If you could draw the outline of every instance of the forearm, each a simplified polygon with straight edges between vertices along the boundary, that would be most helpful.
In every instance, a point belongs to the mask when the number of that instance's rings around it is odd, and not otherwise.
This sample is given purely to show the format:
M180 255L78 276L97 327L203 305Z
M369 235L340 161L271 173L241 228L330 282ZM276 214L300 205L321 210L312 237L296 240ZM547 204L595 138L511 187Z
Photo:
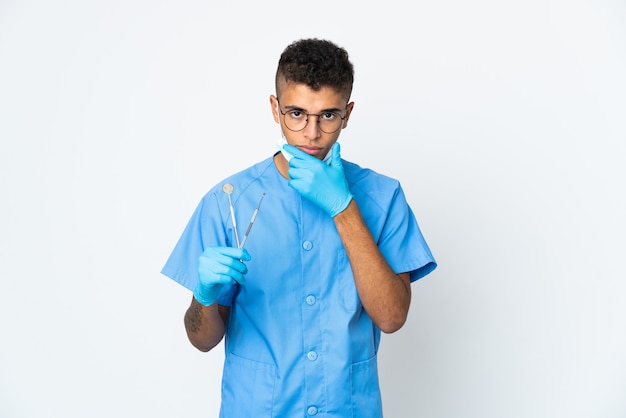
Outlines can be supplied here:
M226 308L220 307L216 302L209 306L205 306L201 304L193 297L191 304L185 313L184 322L188 338L194 347L201 351L205 352L210 350L214 347L222 340L225 330L225 318L227 314Z
M400 275L394 273L381 253L362 218L357 203L353 200L344 211L335 216L334 220L348 257L353 271L356 288L365 310L379 328L384 332L389 333L397 331L405 323L410 305L411 293L409 275L405 273Z

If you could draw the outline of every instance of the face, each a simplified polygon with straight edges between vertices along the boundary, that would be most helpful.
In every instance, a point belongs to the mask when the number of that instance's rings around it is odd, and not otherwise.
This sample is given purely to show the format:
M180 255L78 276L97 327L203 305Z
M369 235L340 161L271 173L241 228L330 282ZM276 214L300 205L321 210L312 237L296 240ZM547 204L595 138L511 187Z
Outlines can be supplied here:
M353 101L346 105L346 97L330 88L325 87L316 92L303 84L287 84L280 87L280 97L270 96L270 102L274 119L281 127L282 132L288 143L319 159L323 159L330 150L333 144L338 140L341 130L345 128L354 105ZM335 132L329 134L322 131L318 123L318 117L313 115L333 111L345 116L340 128ZM285 117L278 111L278 106L285 112L292 110L298 110L309 115L307 124L301 131L295 132L285 126ZM280 152L275 159L281 174L286 175L288 164ZM284 174L281 167L287 167Z

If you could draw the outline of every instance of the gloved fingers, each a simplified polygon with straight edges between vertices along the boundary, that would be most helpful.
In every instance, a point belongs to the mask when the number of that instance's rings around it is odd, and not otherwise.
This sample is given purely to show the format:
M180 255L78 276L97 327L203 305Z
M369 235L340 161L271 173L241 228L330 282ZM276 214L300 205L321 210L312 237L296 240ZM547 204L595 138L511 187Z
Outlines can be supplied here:
M213 258L202 255L199 258L199 271L202 272L218 274L230 274L234 271L243 274L247 273L247 266L242 261L226 256L220 256L220 258Z
M342 168L343 166L342 165L340 153L340 146L339 142L335 142L331 148L331 161L330 166L333 167L338 168Z
M219 284L228 283L233 279L241 283L244 281L244 276L247 272L247 267L242 260L247 261L251 259L249 253L244 249L228 247L210 247L205 250L198 260L198 271L202 282Z
M288 170L288 174L290 181L294 181L299 183L312 185L315 181L315 179L323 175L323 171L321 171L316 167L311 168L307 167L297 167L291 166Z
M307 168L295 167L290 167L288 172L290 179L295 180L299 180L312 183L316 172Z
M289 147L289 151L285 150L290 153L295 149L293 157L288 162L290 168L295 168L307 170L312 171L322 172L327 166L323 161L308 154L295 147L289 145L285 145L284 148Z
M283 149L293 156L292 161L295 157L296 159L305 160L317 160L316 158L308 154L296 147L292 145L288 144L284 144Z
M239 260L229 259L230 261L228 265L222 264L211 259L201 256L199 260L199 266L198 270L199 274L199 279L203 284L212 286L222 284L230 284L234 280L242 284L245 282L245 275L247 272L247 268L245 264Z
M224 274L220 274L212 272L208 272L208 274L204 272L200 271L199 278L199 284L206 287L211 287L223 285L228 284L232 284L234 279L230 275Z
M289 186L301 194L305 196L309 196L313 191L312 186L312 181L307 179L291 178L288 182Z
M219 255L239 260L249 261L251 258L247 250L242 248L219 246L221 247L212 247L206 248L202 255L211 258L218 260L225 260L225 258L217 256Z
M322 161L308 154L296 147L288 144L284 144L283 149L289 153L294 157L289 162L291 166L300 166L308 162L309 163L314 165ZM339 142L335 142L331 148L330 152L331 154L331 160L330 165L337 167L341 165L340 146Z
M246 272L242 273L236 270L231 270L224 274L215 274L212 276L216 284L233 284L235 281L241 284L245 284L245 273Z
M309 157L313 159L304 160L306 159L300 159L295 157L290 160L288 164L290 169L300 169L310 171L322 171L326 166L322 161L310 156Z

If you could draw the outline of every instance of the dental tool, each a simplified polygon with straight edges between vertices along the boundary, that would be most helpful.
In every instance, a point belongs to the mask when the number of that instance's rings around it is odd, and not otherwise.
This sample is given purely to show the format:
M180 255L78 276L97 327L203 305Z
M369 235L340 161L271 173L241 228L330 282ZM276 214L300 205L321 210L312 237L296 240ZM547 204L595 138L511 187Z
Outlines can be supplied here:
M222 188L223 192L227 194L228 195L229 205L234 232L237 245L237 248L241 248L241 247L238 235L235 215L233 206L231 198L231 194L234 190L234 186L229 183L225 183Z
M254 211L248 227L244 235L243 239L239 248L243 248L247 239L249 234L257 215L262 202L264 197L265 197L265 192L264 192L260 199L260 200L257 206Z

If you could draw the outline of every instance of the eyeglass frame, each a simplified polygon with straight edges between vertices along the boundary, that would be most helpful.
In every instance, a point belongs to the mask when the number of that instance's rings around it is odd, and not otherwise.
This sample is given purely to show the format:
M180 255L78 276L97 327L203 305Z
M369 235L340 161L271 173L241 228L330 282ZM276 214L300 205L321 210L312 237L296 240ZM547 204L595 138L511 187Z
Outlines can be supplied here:
M302 109L295 109L284 112L281 107L279 99L276 96L276 100L278 105L277 107L284 120L287 112L298 111L306 115L305 124L301 129L295 130L289 127L285 120L285 127L293 132L301 132L307 127L309 118L311 116L317 116L317 125L321 132L328 134L332 134L340 130L347 116L347 112L342 117L339 113L338 115L341 121L338 126L335 130L331 132L327 132L322 129L320 123L320 116L325 113L329 113L338 114L331 111L323 111L316 114L304 112ZM347 110L347 102L345 110Z

